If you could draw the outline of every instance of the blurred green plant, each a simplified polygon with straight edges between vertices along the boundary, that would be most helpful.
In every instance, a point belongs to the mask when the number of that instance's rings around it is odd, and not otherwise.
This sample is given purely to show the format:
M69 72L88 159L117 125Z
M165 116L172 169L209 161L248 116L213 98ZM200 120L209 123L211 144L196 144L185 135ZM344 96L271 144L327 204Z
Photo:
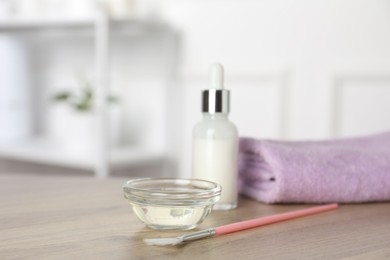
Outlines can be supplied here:
M84 81L82 85L81 89L76 90L76 92L67 90L68 91L62 91L58 93L53 96L53 101L58 102L65 103L67 104L76 111L81 112L88 112L93 110L93 103L94 95L93 88L92 84L88 81ZM116 103L119 101L117 97L113 96L109 96L107 100L110 103Z

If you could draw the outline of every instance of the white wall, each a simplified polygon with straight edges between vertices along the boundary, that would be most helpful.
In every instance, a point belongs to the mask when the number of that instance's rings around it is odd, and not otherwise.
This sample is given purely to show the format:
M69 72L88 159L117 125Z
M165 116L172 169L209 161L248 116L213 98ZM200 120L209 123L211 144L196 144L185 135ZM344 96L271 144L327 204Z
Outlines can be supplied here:
M183 47L182 86L185 90L184 134L181 155L181 174L188 177L190 170L190 150L191 128L200 117L200 90L207 87L207 68L212 61L219 61L225 65L227 77L226 87L232 89L233 101L231 118L238 124L241 134L261 138L317 139L367 134L390 129L390 2L385 0L346 0L342 1L278 0L219 0L209 1L189 0L185 1L173 0L151 1L166 18L183 32Z

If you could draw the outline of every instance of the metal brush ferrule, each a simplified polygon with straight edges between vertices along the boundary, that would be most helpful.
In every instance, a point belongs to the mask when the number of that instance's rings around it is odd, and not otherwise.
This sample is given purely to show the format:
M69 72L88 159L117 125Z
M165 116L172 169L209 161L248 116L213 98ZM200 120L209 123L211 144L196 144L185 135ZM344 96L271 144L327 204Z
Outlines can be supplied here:
M213 236L216 234L215 229L211 228L209 229L203 230L201 231L188 234L181 237L183 242L191 241L200 239Z

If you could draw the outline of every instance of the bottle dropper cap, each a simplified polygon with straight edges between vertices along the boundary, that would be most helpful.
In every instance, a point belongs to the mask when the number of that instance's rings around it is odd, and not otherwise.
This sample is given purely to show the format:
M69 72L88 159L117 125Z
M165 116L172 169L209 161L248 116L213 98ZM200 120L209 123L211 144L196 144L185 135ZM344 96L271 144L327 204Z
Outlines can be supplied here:
M229 90L224 89L224 73L223 66L218 63L214 63L210 66L209 73L209 89L202 91L202 113L208 113L212 114L217 113L229 113L229 104L230 94Z

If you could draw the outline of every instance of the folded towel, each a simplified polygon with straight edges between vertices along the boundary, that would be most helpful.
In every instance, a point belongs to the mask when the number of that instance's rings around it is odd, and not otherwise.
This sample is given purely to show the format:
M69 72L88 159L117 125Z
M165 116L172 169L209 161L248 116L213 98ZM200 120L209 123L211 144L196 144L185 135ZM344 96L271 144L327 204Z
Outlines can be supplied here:
M299 142L260 140L245 138L240 138L239 187L240 193L260 201L268 203L296 203L300 202L309 203L339 202L343 203L358 202L381 201L390 200L390 132L359 138L342 139L325 141L307 141Z

